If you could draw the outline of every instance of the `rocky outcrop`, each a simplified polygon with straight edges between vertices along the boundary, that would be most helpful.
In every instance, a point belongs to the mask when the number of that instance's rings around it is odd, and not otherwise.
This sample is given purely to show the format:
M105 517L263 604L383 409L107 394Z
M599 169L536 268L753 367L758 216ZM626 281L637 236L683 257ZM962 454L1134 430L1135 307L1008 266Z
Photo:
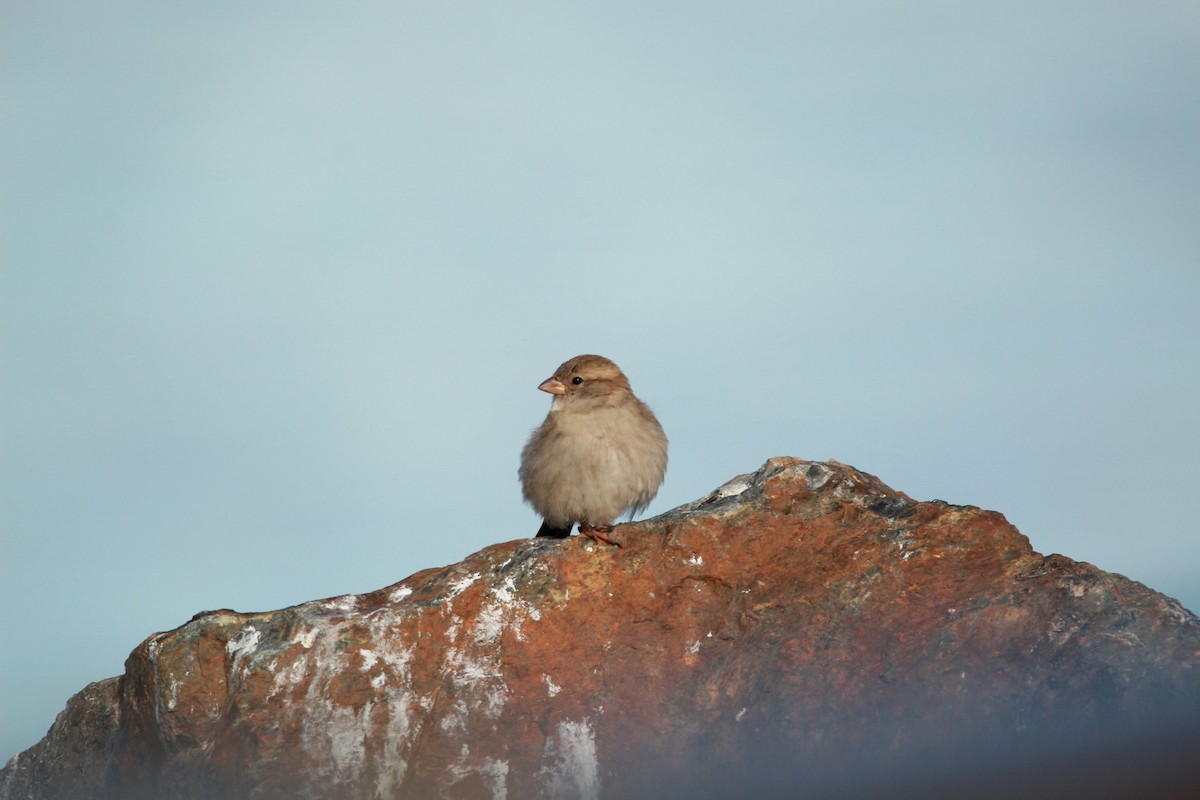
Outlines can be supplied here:
M426 570L374 593L336 597L268 613L206 612L172 631L151 636L130 655L123 676L91 685L73 698L44 741L12 760L0 775L0 798L593 798L809 795L896 786L947 786L948 776L990 776L988 785L1001 785L1015 763L1055 774L1057 764L1075 764L1079 780L1121 760L1078 761L1088 753L1129 753L1149 742L1176 743L1195 732L1200 700L1200 621L1174 601L1132 581L1058 555L1042 556L998 513L936 501L919 503L846 465L776 458L698 501L646 521L616 528L620 549L581 539L525 539L493 545L447 568ZM1177 765L1171 780L1192 781L1195 767Z

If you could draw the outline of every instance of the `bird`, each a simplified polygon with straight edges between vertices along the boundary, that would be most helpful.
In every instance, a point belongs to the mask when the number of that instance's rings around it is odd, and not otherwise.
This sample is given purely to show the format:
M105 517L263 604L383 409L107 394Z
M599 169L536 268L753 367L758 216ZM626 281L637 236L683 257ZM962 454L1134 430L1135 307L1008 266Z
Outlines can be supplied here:
M567 538L577 522L581 533L596 541L622 546L607 536L617 518L628 513L630 519L649 505L663 482L668 460L668 439L651 409L633 394L629 381L614 361L599 355L585 354L567 360L537 388L554 396L543 424L533 430L522 451L519 475L525 501L544 519L536 537Z

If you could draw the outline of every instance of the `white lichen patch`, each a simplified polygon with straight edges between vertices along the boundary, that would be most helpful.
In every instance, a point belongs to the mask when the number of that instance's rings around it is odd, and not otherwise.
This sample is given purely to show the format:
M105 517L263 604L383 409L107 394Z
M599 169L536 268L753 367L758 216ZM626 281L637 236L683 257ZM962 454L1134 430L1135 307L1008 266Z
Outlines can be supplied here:
M597 800L601 794L601 781L594 732L587 718L579 722L566 720L559 723L554 733L547 740L540 774L545 777L546 785L545 795L564 800Z
M431 700L419 697L414 689L410 669L415 647L406 643L397 636L400 626L395 609L384 608L323 628L318 636L307 630L292 639L308 647L291 651L296 661L275 672L276 689L289 697L283 708L299 722L303 747L325 781L355 783L366 773L377 776L372 796L393 797L400 791L407 771L412 743L420 727L420 720L414 718L414 709L428 710ZM351 701L334 688L348 671L367 674L373 695L362 704L342 705ZM357 647L345 647L350 635L358 642Z
M484 607L477 616L474 634L474 640L476 644L492 644L499 640L504 628L504 607L498 603Z
M452 785L472 775L479 775L483 780L493 800L507 800L507 777L509 770L507 762L489 758L472 759L469 746L463 743L458 758L454 763L449 765L449 770L452 776Z
M448 600L456 597L476 582L482 578L481 573L476 572L465 576L451 583L448 588L448 592L444 598Z
M449 660L451 678L456 688L472 695L483 695L485 709L489 711L489 716L493 716L505 702L504 686L501 680L502 676L496 659L492 658L471 656L460 650L452 653Z
M479 660L472 658L458 658L459 667L456 671L454 677L455 684L468 685L493 680L498 680L500 676L500 671L495 664L489 661Z
M398 644L390 644L389 646L381 648L377 652L378 656L391 672L398 676L402 676L407 680L413 655L416 647L404 647ZM374 641L383 643L377 637Z
M703 557L698 554L693 554L687 561L688 564L699 567L704 565Z
M523 625L542 619L538 610L521 597L516 585L517 576L505 576L488 586L480 607L473 613L464 606L461 616L452 614L445 630L446 651L441 672L453 687L455 702L439 723L446 732L471 731L484 721L498 718L508 702L510 693L501 668L500 655L508 635L519 641L524 640ZM449 595L459 594L482 577L478 572L452 582Z
M504 604L512 604L517 598L516 594L515 579L509 575L501 584L494 587L492 591L492 596L497 603Z
M468 722L470 710L464 700L460 699L455 701L450 711L443 716L439 722L439 726L441 730L447 733L465 733L468 728Z
M366 722L372 704L369 701L361 711L344 707L334 708L329 715L328 723L329 753L333 763L335 776L344 779L352 779L362 772L366 759Z
M358 607L359 599L358 595L349 594L324 601L321 605L324 609L337 612L346 613L353 611Z
M152 663L157 664L158 659L163 643L169 635L168 632L152 637L147 644L147 654L149 659Z
M507 762L494 759L485 759L475 770L483 777L490 790L493 800L506 800L507 796L506 782L509 769Z
M554 697L561 691L561 687L553 682L549 675L544 674L542 677L547 686L549 696Z
M169 675L166 688L164 693L167 711L173 711L177 708L178 702L178 695L179 685L174 675Z
M396 643L380 646L389 641L383 635L389 622L379 619L371 629L382 666L380 673L371 679L372 688L378 693L386 707L388 721L382 733L384 739L382 756L378 765L378 797L394 797L406 774L408 748L419 726L412 718L413 706L428 711L432 704L432 698L418 698L413 688L410 667L416 646L405 647Z
M303 657L298 657L286 668L281 670L277 669L277 665L272 665L273 679L273 685L268 697L273 697L288 688L299 685L307 674L308 661Z
M323 785L359 785L366 775L375 778L362 796L393 797L401 794L425 724L457 737L493 727L511 701L501 664L502 648L536 624L542 614L521 596L522 573L509 575L473 570L453 572L445 582L437 605L400 603L414 593L409 586L396 587L384 595L393 602L368 605L359 595L348 595L291 609L282 624L255 624L231 629L230 655L245 669L262 670L282 715L280 729L299 730L298 743L315 770L314 781ZM579 723L556 732L553 764L558 785L582 787L574 796L596 797L599 778L588 724ZM509 766L501 751L479 749L459 765L475 786L482 781L484 797L506 798ZM441 676L412 675L418 647L429 655L440 653ZM551 697L562 690L548 675L544 684ZM438 687L443 687L436 720L430 719ZM282 641L272 637L277 630L287 631Z
M261 632L252 625L248 625L241 630L237 636L227 642L226 651L232 658L235 664L254 653L260 643L262 636Z
M388 722L383 732L384 740L382 754L378 767L377 796L386 798L396 796L407 772L407 762L408 746L413 734L413 727L406 701L410 696L400 693L398 697L390 697L386 698L389 714Z
M482 608L476 618L474 639L477 644L494 644L498 642L505 628L510 628L517 641L525 641L522 629L523 622L528 619L539 621L541 617L540 610L518 596L513 576L508 576L498 585L492 588L488 604Z
M467 727L468 720L474 712L481 712L486 718L493 719L499 716L508 699L508 689L503 680L496 644L487 641L485 636L482 642L473 638L463 644L448 651L442 671L450 679L458 699L451 714L443 721L443 725Z
M299 644L306 649L311 649L316 639L318 632L316 628L309 628L296 633L290 640Z

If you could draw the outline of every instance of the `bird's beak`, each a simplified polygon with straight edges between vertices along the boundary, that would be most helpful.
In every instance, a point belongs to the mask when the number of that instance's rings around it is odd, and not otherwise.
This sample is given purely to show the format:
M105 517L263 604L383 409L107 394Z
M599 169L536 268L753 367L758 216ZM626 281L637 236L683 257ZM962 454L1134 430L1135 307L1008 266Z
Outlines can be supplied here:
M538 386L539 390L555 395L562 395L566 393L566 386L560 381L554 378L549 378Z

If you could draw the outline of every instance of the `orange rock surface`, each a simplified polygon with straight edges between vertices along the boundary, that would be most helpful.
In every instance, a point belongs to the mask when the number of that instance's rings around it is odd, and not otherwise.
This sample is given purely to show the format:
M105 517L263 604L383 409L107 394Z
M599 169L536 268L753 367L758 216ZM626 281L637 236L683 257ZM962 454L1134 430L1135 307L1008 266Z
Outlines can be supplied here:
M450 567L423 571L377 592L327 599L268 613L209 612L144 642L130 655L124 676L92 685L74 698L47 738L0 771L0 798L587 798L760 796L875 786L955 769L972 769L1189 728L1200 705L1200 622L1177 603L1133 581L1060 556L1041 556L999 513L936 502L917 502L846 465L777 458L694 503L647 521L615 528L619 549L583 539L525 539L491 546Z

